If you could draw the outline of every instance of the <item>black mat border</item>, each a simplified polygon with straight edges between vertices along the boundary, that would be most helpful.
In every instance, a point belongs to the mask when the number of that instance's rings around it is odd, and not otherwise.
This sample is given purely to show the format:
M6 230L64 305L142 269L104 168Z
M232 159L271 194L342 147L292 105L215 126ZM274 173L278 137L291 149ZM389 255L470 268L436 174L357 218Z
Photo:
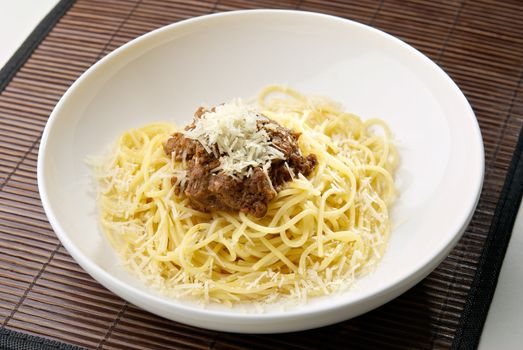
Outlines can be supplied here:
M5 350L84 350L84 348L41 337L31 335L7 329L0 329L0 349Z
M523 193L523 135L521 131L518 141L495 212L493 221L490 228L467 300L453 343L452 349L466 350L477 348L488 312L492 300L503 261L508 246ZM4 90L14 76L54 26L73 4L76 0L61 0L37 26L0 71L0 91ZM0 328L0 349L12 350L38 350L42 349L57 350L80 350L84 348L3 328Z
M501 269L521 202L523 191L523 129L519 135L518 142L516 146L504 184L485 243L470 291L468 295L467 302L461 316L460 322L453 341L452 349L460 350L477 349L486 319L494 294Z

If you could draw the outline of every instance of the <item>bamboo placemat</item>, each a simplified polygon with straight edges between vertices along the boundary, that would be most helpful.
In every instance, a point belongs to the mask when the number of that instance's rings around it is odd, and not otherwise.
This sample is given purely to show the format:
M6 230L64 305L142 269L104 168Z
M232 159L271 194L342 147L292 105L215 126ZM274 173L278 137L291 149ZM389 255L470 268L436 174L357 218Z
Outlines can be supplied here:
M508 1L481 0L477 1L368 0L358 1L297 0L275 1L268 0L168 1L152 0L130 1L77 0L53 27L52 18L36 33L11 65L11 72L3 70L0 77L0 320L3 328L45 337L88 348L109 349L233 349L380 348L446 348L473 347L477 341L488 308L521 194L519 158L523 145L516 146L523 121L523 3L518 0ZM484 188L475 215L462 240L441 265L427 278L402 296L378 309L352 320L317 330L281 335L241 335L202 330L162 319L128 304L99 285L75 263L60 244L52 230L41 207L36 181L36 161L41 134L51 110L65 91L78 76L107 53L145 32L190 17L216 12L249 8L290 8L328 13L372 25L400 38L422 51L445 69L462 89L473 106L483 134L486 154L486 168ZM72 1L61 1L62 13ZM60 348L53 341L48 348ZM18 342L20 334L10 333Z

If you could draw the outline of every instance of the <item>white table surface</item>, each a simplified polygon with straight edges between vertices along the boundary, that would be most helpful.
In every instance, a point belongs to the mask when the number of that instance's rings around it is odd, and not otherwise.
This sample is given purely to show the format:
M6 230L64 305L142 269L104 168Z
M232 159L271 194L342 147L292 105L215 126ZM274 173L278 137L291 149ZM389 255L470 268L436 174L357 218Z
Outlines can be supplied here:
M523 293L520 292L523 288L523 206L519 212L510 243L493 300L482 335L479 350L497 349L496 350L523 348ZM0 68L4 65L34 28L56 4L59 0L0 0Z
M58 2L58 0L0 0L0 67L3 67L12 55L31 32L34 28Z

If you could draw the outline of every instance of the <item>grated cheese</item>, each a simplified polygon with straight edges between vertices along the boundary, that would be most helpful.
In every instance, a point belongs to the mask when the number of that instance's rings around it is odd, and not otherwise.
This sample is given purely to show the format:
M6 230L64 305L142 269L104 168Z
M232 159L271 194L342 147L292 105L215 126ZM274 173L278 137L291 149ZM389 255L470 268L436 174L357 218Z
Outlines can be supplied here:
M194 121L194 128L183 132L184 136L200 142L207 152L214 153L219 157L220 165L214 171L220 171L224 173L241 179L252 175L252 168L261 167L266 172L273 159L284 159L284 154L272 144L269 134L264 128L258 129L258 122L269 120L252 106L245 104L239 98L228 103L217 106L214 112L208 111Z

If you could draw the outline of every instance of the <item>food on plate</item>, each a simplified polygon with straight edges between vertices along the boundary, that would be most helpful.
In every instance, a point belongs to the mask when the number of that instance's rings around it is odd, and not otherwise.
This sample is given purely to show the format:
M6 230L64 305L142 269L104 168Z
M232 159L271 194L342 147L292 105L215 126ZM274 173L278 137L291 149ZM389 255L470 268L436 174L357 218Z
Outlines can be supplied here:
M191 122L182 129L168 123L157 123L126 131L119 139L114 148L95 165L101 226L111 243L131 270L156 289L167 295L230 305L247 302L304 301L311 297L329 294L347 288L358 277L370 271L380 259L385 249L391 226L389 210L396 196L393 175L399 161L389 129L383 121L376 119L363 120L345 111L331 99L306 96L286 87L269 86L260 93L256 102L237 99L212 107L199 107Z
M297 142L300 134L281 126L276 122L257 112L254 108L238 100L207 110L201 107L196 111L193 122L181 132L176 132L164 143L164 150L168 156L174 155L175 161L184 162L184 173L174 176L173 181L176 194L183 193L193 208L202 211L220 210L245 212L259 218L266 214L269 203L284 186L286 182L300 174L307 176L311 173L317 162L315 155L302 156Z

